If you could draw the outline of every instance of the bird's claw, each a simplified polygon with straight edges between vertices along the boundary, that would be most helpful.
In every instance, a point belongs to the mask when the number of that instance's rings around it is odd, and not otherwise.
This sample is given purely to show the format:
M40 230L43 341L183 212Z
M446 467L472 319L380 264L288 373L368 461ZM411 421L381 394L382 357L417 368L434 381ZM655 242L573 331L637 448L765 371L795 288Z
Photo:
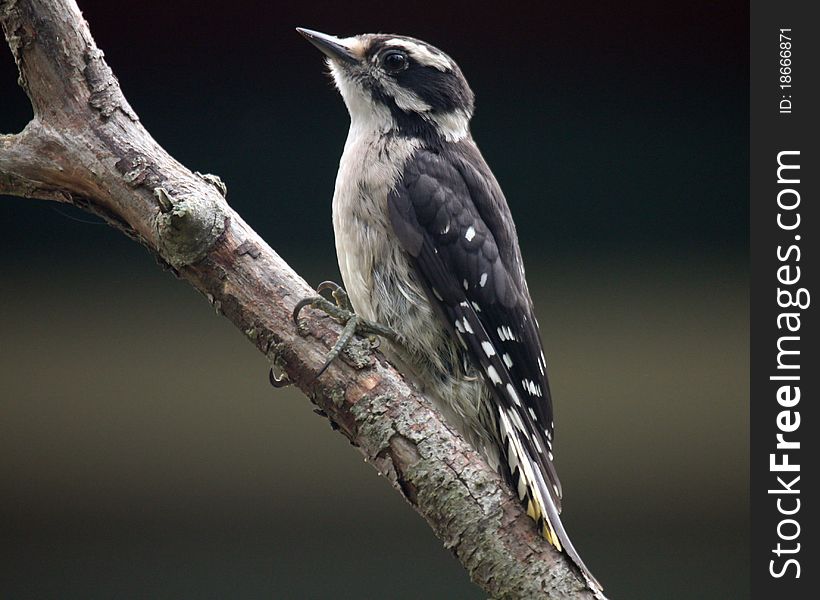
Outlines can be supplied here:
M269 380L271 385L276 388L282 388L290 386L293 382L288 378L287 374L278 369L276 369L272 366L269 372Z
M293 312L293 320L299 328L299 316L302 310L308 306L323 311L344 326L338 339L327 355L325 363L316 374L316 378L320 377L344 349L356 333L371 338L371 343L377 344L380 336L393 340L397 339L395 333L390 329L377 323L373 323L364 319L353 312L347 294L343 288L334 282L324 281L316 288L319 293L329 290L335 302L332 302L321 295L302 299L296 305Z
M338 306L344 309L352 312L352 309L347 292L338 284L332 281L324 281L317 286L317 291L321 294L323 291L330 290L333 298L337 305Z

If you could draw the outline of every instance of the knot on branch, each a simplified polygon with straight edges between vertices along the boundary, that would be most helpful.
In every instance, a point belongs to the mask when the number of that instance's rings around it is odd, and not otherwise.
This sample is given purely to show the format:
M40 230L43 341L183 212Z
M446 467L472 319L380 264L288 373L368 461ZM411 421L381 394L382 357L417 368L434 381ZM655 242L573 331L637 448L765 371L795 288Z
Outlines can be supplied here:
M406 499L414 506L418 507L418 489L414 481L413 470L422 458L416 442L396 432L389 440L389 444L385 449L385 453L390 459L388 466L393 469L396 484Z
M192 193L181 193L174 196L163 187L158 187L153 190L160 209L155 222L160 253L173 266L177 268L192 264L204 257L224 231L228 213L222 203L209 195L205 196Z
M202 173L198 171L195 171L194 174L202 179L207 183L214 186L223 198L227 198L227 186L222 179L218 176L213 174L207 173Z

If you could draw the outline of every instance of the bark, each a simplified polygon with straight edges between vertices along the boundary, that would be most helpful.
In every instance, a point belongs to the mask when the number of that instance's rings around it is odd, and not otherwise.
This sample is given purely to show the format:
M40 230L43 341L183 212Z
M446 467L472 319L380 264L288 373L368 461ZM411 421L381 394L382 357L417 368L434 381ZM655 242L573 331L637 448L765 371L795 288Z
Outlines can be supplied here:
M424 517L447 548L451 549L478 585L496 598L593 598L574 566L536 534L535 528L505 484L414 389L364 340L359 339L318 379L314 377L341 329L334 321L311 309L304 310L305 325L297 328L290 317L296 301L315 293L226 203L224 185L217 177L190 172L155 142L126 101L74 0L0 0L0 21L19 70L19 82L31 100L35 116L20 134L0 135L0 194L70 203L98 215L130 237L142 243L168 269L194 286L327 415L332 423L407 500Z

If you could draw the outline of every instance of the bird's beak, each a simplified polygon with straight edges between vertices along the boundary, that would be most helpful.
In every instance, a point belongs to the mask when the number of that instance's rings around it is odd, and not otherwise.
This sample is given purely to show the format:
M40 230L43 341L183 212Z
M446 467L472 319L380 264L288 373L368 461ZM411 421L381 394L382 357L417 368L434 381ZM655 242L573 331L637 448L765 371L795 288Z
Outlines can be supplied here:
M328 57L334 60L351 63L358 63L358 57L337 37L315 31L308 29L297 27L296 31L304 37Z

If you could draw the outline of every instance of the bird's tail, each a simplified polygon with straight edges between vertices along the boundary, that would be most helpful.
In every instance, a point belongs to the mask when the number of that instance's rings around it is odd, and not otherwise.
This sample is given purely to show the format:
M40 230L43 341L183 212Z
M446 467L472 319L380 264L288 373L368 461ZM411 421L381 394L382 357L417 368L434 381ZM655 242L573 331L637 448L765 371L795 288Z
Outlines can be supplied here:
M584 563L571 541L561 521L557 508L550 495L546 493L546 499L540 517L535 517L544 538L557 549L566 553L581 572L587 584L596 594L602 592L603 587Z
M567 554L574 564L578 567L590 589L595 592L596 598L604 598L602 593L603 587L587 568L571 541L559 517L561 489L554 468L541 453L531 452L527 439L513 423L515 419L503 408L499 413L499 422L505 456L508 468L509 481L526 507L528 515L536 521L540 534L558 550ZM548 484L547 478L553 483Z

